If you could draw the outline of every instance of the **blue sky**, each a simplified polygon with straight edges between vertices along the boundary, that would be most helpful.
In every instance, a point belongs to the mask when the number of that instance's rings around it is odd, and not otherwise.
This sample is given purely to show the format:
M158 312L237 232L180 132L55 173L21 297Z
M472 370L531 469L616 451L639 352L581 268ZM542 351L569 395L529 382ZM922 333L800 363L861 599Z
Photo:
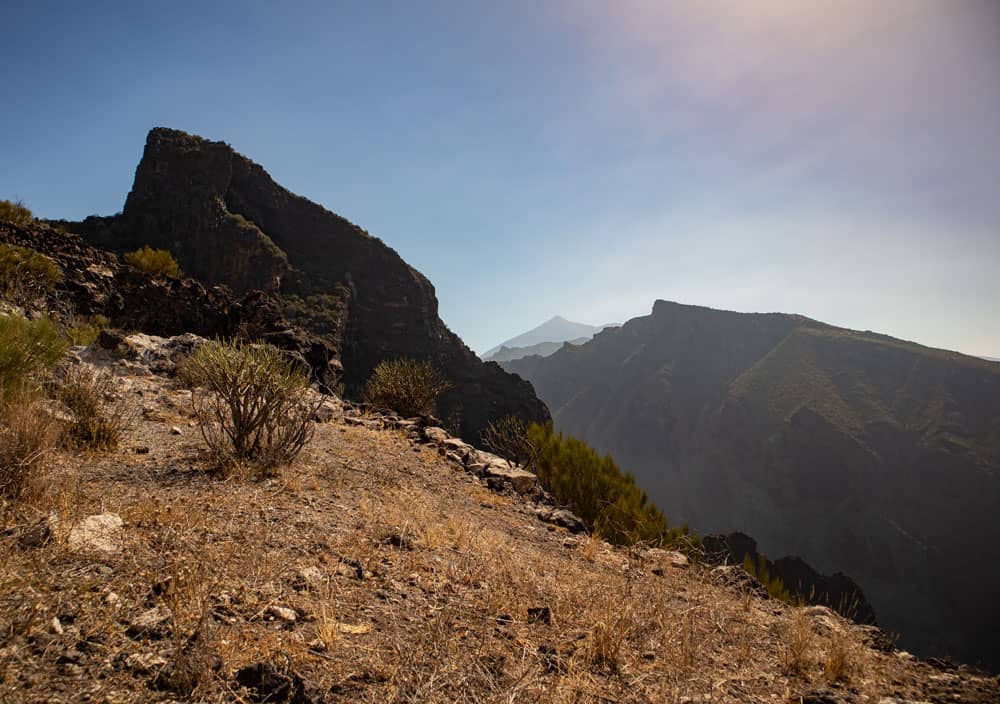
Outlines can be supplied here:
M434 282L445 322L480 351L557 315L596 324L647 313L656 298L737 310L797 312L856 329L872 329L935 346L1000 357L1000 5L993 0L887 0L872 2L589 0L510 1L402 2L85 3L5 2L0 8L5 40L0 46L0 197L21 197L40 216L72 218L120 211L150 127L167 126L223 140L261 164L283 185L349 218L387 242Z

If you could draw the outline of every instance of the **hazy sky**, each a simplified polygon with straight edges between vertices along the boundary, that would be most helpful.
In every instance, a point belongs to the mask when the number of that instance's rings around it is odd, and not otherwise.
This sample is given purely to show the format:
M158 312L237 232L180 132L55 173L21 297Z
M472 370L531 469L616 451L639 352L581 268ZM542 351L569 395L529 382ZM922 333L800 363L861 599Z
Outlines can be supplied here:
M1 5L0 197L21 197L40 216L72 218L120 211L151 126L168 126L226 141L264 166L279 183L342 214L383 239L436 284L443 320L479 351L558 315L594 324L646 314L655 298L747 311L797 312L847 327L876 330L935 346L1000 357L1000 4L994 0L767 1L568 0L417 2L211 3L5 2Z

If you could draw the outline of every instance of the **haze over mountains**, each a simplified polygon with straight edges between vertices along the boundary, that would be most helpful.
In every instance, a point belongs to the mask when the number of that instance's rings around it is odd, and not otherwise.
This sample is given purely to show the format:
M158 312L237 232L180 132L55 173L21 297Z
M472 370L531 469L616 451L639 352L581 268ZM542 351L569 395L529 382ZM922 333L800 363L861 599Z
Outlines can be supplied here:
M540 325L524 333L518 335L486 351L481 357L488 361L504 361L534 354L546 356L560 347L562 343L580 344L605 328L617 325L613 322L598 326L570 321L557 315Z
M995 554L1000 521L1000 365L958 353L936 350L874 333L845 330L797 315L735 313L657 300L650 315L633 319L577 347L564 347L548 357L528 357L502 364L531 382L552 413L556 426L613 455L673 520L683 520L702 532L743 530L756 537L765 553L800 555L823 572L843 571L856 580L872 603L881 625L902 635L901 645L924 654L948 654L998 665L994 641L1000 618L995 609L983 609L1000 589L1000 566L986 556Z

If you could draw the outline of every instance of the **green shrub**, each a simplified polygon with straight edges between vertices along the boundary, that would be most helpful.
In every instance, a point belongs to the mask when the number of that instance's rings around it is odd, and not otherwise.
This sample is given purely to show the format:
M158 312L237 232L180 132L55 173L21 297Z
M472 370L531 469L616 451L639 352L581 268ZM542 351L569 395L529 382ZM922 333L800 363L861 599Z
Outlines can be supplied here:
M56 380L55 396L63 402L72 415L72 420L67 424L66 432L68 440L78 447L99 450L111 450L116 448L134 421L134 415L126 401L116 393L114 379L108 372L78 365L65 367Z
M42 318L33 320L12 316L0 316L0 396L5 397L36 381L40 375L51 370L63 356L67 348L67 344L58 327L50 319Z
M205 441L223 469L249 462L266 475L293 460L313 435L312 413L316 409L302 400L309 385L308 367L272 346L235 340L228 342L215 341L203 344L181 365L180 376L193 385L192 402Z
M16 392L0 398L0 507L11 505L29 498L39 490L49 454L55 449L59 433L58 425L36 392L22 387Z
M178 263L170 251L163 249L152 249L148 245L124 255L126 263L155 278L179 278L182 274Z
M8 200L0 200L0 221L5 221L20 225L25 225L31 223L34 219L32 212L19 200L12 201Z
M744 556L743 565L744 570L759 581L767 590L770 597L792 605L798 605L799 602L784 585L783 580L776 576L771 576L767 567L767 557L763 554L758 554L758 560L756 564L750 554Z
M69 339L71 344L75 346L87 346L93 343L97 338L102 330L109 326L109 320L103 315L94 315L75 319L74 324L66 329L66 334Z
M391 409L406 417L435 414L436 409L436 398L452 386L447 380L429 361L421 361L405 358L382 361L375 368L367 383L364 394L365 400L377 407Z
M534 458L535 452L528 438L528 426L520 417L509 415L488 424L481 436L481 443L484 448L516 464L528 466Z
M27 303L41 295L52 292L62 277L62 272L52 259L32 249L9 244L0 244L0 295L20 305Z
M602 457L585 443L571 436L555 433L550 422L544 425L534 424L528 428L528 440L534 452L533 466L543 487L560 503L567 506L577 514L590 532L597 531L610 542L621 544L646 543L678 549L690 553L699 543L697 536L689 533L687 527L671 527L667 519L636 484L632 475L621 471L609 455Z

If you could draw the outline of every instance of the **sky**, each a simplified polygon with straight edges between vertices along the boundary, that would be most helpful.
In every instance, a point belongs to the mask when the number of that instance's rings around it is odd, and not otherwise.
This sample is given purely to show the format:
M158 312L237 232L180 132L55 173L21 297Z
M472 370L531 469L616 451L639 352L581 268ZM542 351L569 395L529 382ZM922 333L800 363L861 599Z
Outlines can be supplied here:
M803 2L799 0L575 0L295 2L186 3L5 1L1 6L0 198L21 198L40 217L75 219L121 211L149 128L162 125L225 141L260 164L282 185L350 219L385 241L436 285L442 319L479 352L557 315L588 323L618 322L648 313L655 298L742 311L787 311L856 329L878 331L933 346L1000 358L1000 4L994 0L852 0Z

